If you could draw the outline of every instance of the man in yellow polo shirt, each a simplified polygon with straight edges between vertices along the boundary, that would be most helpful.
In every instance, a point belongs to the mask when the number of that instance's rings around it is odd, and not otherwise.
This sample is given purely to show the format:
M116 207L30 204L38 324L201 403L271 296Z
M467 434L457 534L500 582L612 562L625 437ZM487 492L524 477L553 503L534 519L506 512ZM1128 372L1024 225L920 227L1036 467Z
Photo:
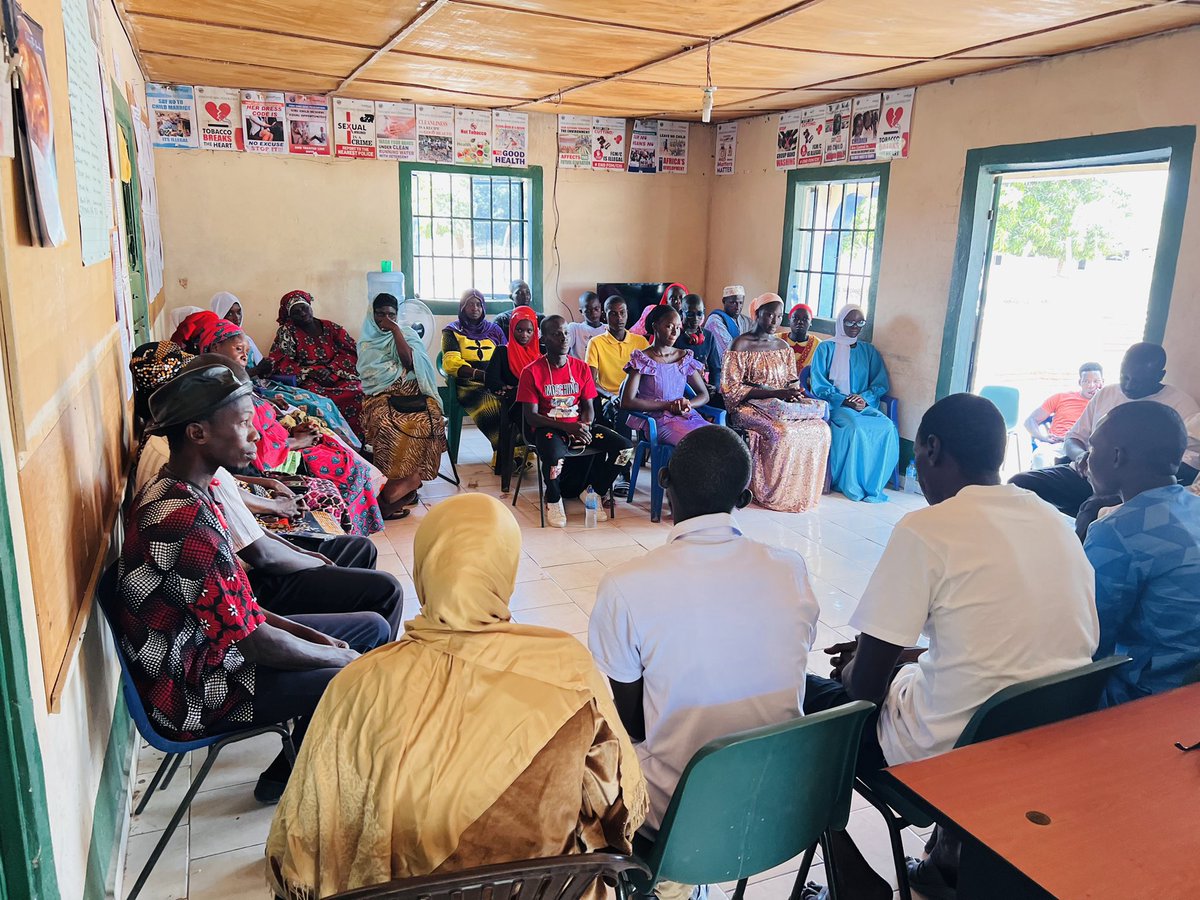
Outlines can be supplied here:
M626 300L617 293L607 299L605 303L606 331L593 337L587 345L586 361L591 370L599 394L598 403L607 406L607 401L614 400L618 394L625 375L624 369L634 350L646 350L649 344L644 337L629 332L626 328L628 314Z

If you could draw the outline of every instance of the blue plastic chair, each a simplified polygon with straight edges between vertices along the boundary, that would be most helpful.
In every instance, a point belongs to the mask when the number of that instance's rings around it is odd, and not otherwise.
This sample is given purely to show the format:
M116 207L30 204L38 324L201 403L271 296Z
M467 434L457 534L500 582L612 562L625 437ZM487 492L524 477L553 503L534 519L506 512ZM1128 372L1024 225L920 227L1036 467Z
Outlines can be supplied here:
M978 391L978 395L990 401L998 408L1003 418L1007 433L1007 437L1015 440L1016 448L1018 469L1024 470L1021 451L1023 441L1019 432L1020 422L1020 393L1018 389L1012 387L995 385L982 386Z
M640 438L636 447L627 496L627 503L632 503L640 470L648 456L650 463L651 522L660 522L664 491L659 479L659 471L667 465L673 452L673 446L660 442L657 431L657 424L654 418L646 414L622 408L619 414L636 420L640 425ZM705 405L695 409L700 415L717 425L726 425L726 410ZM689 385L685 392L689 398L696 396Z
M99 582L96 600L112 635L121 668L122 689L128 711L139 733L148 744L166 754L145 793L134 811L134 816L141 813L156 790L167 788L187 753L204 748L208 751L200 770L193 779L128 895L126 900L135 900L165 849L172 835L213 766L221 750L230 745L265 733L274 733L280 735L285 755L292 764L295 760L295 750L286 724L255 726L189 741L177 741L163 736L155 729L137 691L128 660L122 648L112 608L116 600L117 574L118 563L114 562L107 569Z
M889 418L899 432L898 409L898 399L890 395L884 395L879 402L880 408ZM806 396L814 397L811 391L811 366L805 366L800 372L800 385ZM901 479L898 460L889 482L895 490L901 490Z

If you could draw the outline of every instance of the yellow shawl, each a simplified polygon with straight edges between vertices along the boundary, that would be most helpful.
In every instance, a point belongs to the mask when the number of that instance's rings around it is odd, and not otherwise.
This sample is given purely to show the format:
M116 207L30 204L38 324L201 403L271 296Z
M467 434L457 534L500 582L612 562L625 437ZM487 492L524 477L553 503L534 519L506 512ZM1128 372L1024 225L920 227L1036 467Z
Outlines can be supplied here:
M311 899L388 880L430 874L455 851L463 832L503 795L565 723L592 701L620 739L619 783L603 786L606 798L621 798L630 812L629 839L647 811L646 790L636 757L603 682L585 648L571 636L549 629L512 623L508 606L520 556L520 530L508 507L488 495L466 493L435 505L415 536L415 584L422 608L401 639L353 662L332 680L317 708L273 822L266 849L270 883L280 896Z

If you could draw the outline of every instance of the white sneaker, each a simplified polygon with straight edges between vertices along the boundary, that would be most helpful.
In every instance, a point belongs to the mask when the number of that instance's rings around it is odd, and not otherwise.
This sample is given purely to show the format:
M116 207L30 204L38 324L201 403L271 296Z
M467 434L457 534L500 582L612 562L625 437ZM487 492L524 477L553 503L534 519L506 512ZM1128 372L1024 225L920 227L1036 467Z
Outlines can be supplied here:
M603 498L601 498L601 502L597 509L597 522L606 522L610 518L606 507L604 504Z
M565 528L567 524L567 519L562 502L561 500L554 503L549 503L545 505L545 518L548 525L559 528Z

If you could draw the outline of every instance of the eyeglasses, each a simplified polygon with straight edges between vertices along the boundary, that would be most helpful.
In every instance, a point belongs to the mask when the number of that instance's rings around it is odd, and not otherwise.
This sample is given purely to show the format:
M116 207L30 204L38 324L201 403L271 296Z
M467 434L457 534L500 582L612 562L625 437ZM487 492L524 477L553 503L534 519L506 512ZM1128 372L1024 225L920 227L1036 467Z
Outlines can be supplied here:
M862 319L853 321L844 322L844 327L849 328L862 328L866 326L868 320Z

